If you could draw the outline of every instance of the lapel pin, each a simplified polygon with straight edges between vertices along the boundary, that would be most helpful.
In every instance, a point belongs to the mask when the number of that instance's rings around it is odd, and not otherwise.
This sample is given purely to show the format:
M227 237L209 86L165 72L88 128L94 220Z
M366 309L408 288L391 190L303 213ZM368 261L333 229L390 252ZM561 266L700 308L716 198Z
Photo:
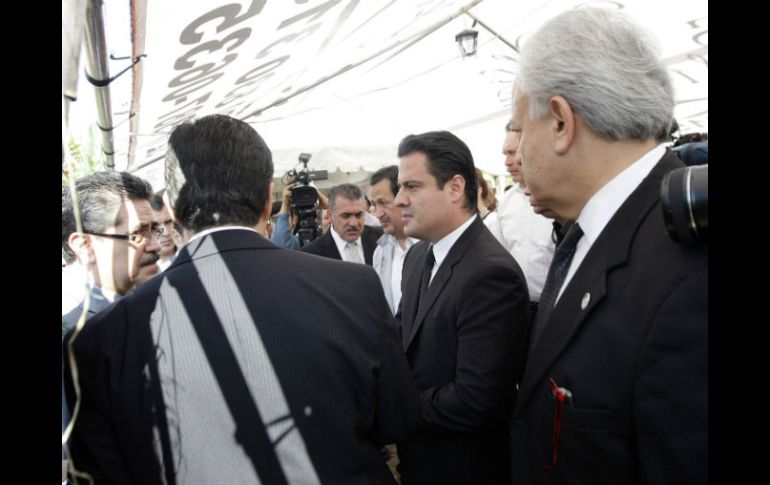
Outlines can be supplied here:
M591 297L589 292L586 292L583 296L581 303L581 310L585 310L590 302Z

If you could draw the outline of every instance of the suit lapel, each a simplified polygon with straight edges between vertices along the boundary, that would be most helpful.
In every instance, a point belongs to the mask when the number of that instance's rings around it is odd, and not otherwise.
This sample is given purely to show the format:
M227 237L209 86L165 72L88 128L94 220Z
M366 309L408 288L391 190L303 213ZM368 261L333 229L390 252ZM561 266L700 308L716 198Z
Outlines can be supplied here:
M330 227L326 234L325 233L326 239L324 242L328 250L330 255L334 258L339 260L343 260L343 259L338 249L337 245L332 236L331 231L334 229Z
M331 233L334 229L330 226L325 234L316 240L316 244L324 248L321 255L327 257L339 260L342 260L341 254L340 254L335 241Z
M667 152L652 171L621 206L594 243L552 311L532 355L528 359L524 375L520 387L514 415L519 415L535 387L568 345L585 320L607 295L607 276L612 269L625 264L629 257L631 244L636 231L649 212L658 205L662 177L681 164L673 153Z
M428 243L424 242L419 242L408 251L405 259L402 278L402 292L400 320L402 333L402 343L405 350L411 338L412 332L412 328L414 325L417 311L418 299L415 295L419 295L421 278L421 269L424 263L428 247Z
M452 276L453 268L462 258L472 241L476 238L483 228L481 220L478 216L455 243L452 247L433 278L422 303L417 310L405 344L405 349L409 346L418 332L423 322ZM419 302L420 285L422 269L427 255L427 247L419 257L418 276L413 279L416 284L413 295L417 295L413 299L415 308Z

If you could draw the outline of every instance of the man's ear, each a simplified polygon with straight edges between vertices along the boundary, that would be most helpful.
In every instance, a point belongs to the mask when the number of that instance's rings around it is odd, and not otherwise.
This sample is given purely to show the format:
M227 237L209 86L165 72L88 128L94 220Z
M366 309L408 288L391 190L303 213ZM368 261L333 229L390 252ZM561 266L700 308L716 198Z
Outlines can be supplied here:
M464 198L465 194L465 188L466 182L464 177L456 173L445 185L443 189L448 191L451 201L454 202L458 201L462 202Z
M272 197L274 185L273 180L269 184L268 196L266 200L264 208L260 218L262 220L269 220L272 210Z
M548 111L553 120L552 131L554 139L554 150L557 154L562 155L570 148L574 141L576 124L575 113L565 98L557 95L551 98L548 103Z
M92 238L88 235L75 232L75 233L70 234L68 241L70 247L76 255L81 264L93 265L96 262L95 255L92 245Z

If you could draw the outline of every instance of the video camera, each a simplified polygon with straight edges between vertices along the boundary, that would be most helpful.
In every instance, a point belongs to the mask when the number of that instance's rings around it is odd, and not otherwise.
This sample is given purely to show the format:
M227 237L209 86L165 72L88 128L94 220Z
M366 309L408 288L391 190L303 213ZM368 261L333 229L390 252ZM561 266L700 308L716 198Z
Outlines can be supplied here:
M307 165L312 155L308 153L300 153L299 160L303 166L296 170L288 171L289 182L294 184L290 200L290 204L295 210L298 217L297 232L301 247L317 239L321 233L321 229L317 219L316 204L318 197L317 189L310 185L310 181L328 179L328 171L309 171Z

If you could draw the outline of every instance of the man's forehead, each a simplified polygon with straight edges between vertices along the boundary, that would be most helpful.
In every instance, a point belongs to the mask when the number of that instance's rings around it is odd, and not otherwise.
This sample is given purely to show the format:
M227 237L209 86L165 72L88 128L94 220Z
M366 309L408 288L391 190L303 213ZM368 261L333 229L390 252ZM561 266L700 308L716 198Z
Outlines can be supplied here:
M335 202L335 206L336 212L356 212L363 211L365 203L363 197L358 199L349 199L345 197L339 196Z
M526 97L518 94L517 95L517 91L514 91L512 106L512 117L511 124L513 128L522 121L522 117L526 115L528 105L528 101Z
M381 180L375 184L371 186L370 190L370 194L372 198L392 196L391 180L388 178Z
M148 226L152 224L153 220L153 215L151 207L147 199L134 199L127 202L128 225L131 230L135 230L143 226Z
M519 143L519 138L517 133L512 131L508 131L504 143L504 151L516 151L518 147Z
M427 172L427 156L421 152L413 152L400 158L399 167L398 182L401 183L405 180L408 180L421 172Z
M164 204L160 211L152 210L152 214L153 220L157 222L157 221L164 222L169 219L170 219L170 215L167 209Z

